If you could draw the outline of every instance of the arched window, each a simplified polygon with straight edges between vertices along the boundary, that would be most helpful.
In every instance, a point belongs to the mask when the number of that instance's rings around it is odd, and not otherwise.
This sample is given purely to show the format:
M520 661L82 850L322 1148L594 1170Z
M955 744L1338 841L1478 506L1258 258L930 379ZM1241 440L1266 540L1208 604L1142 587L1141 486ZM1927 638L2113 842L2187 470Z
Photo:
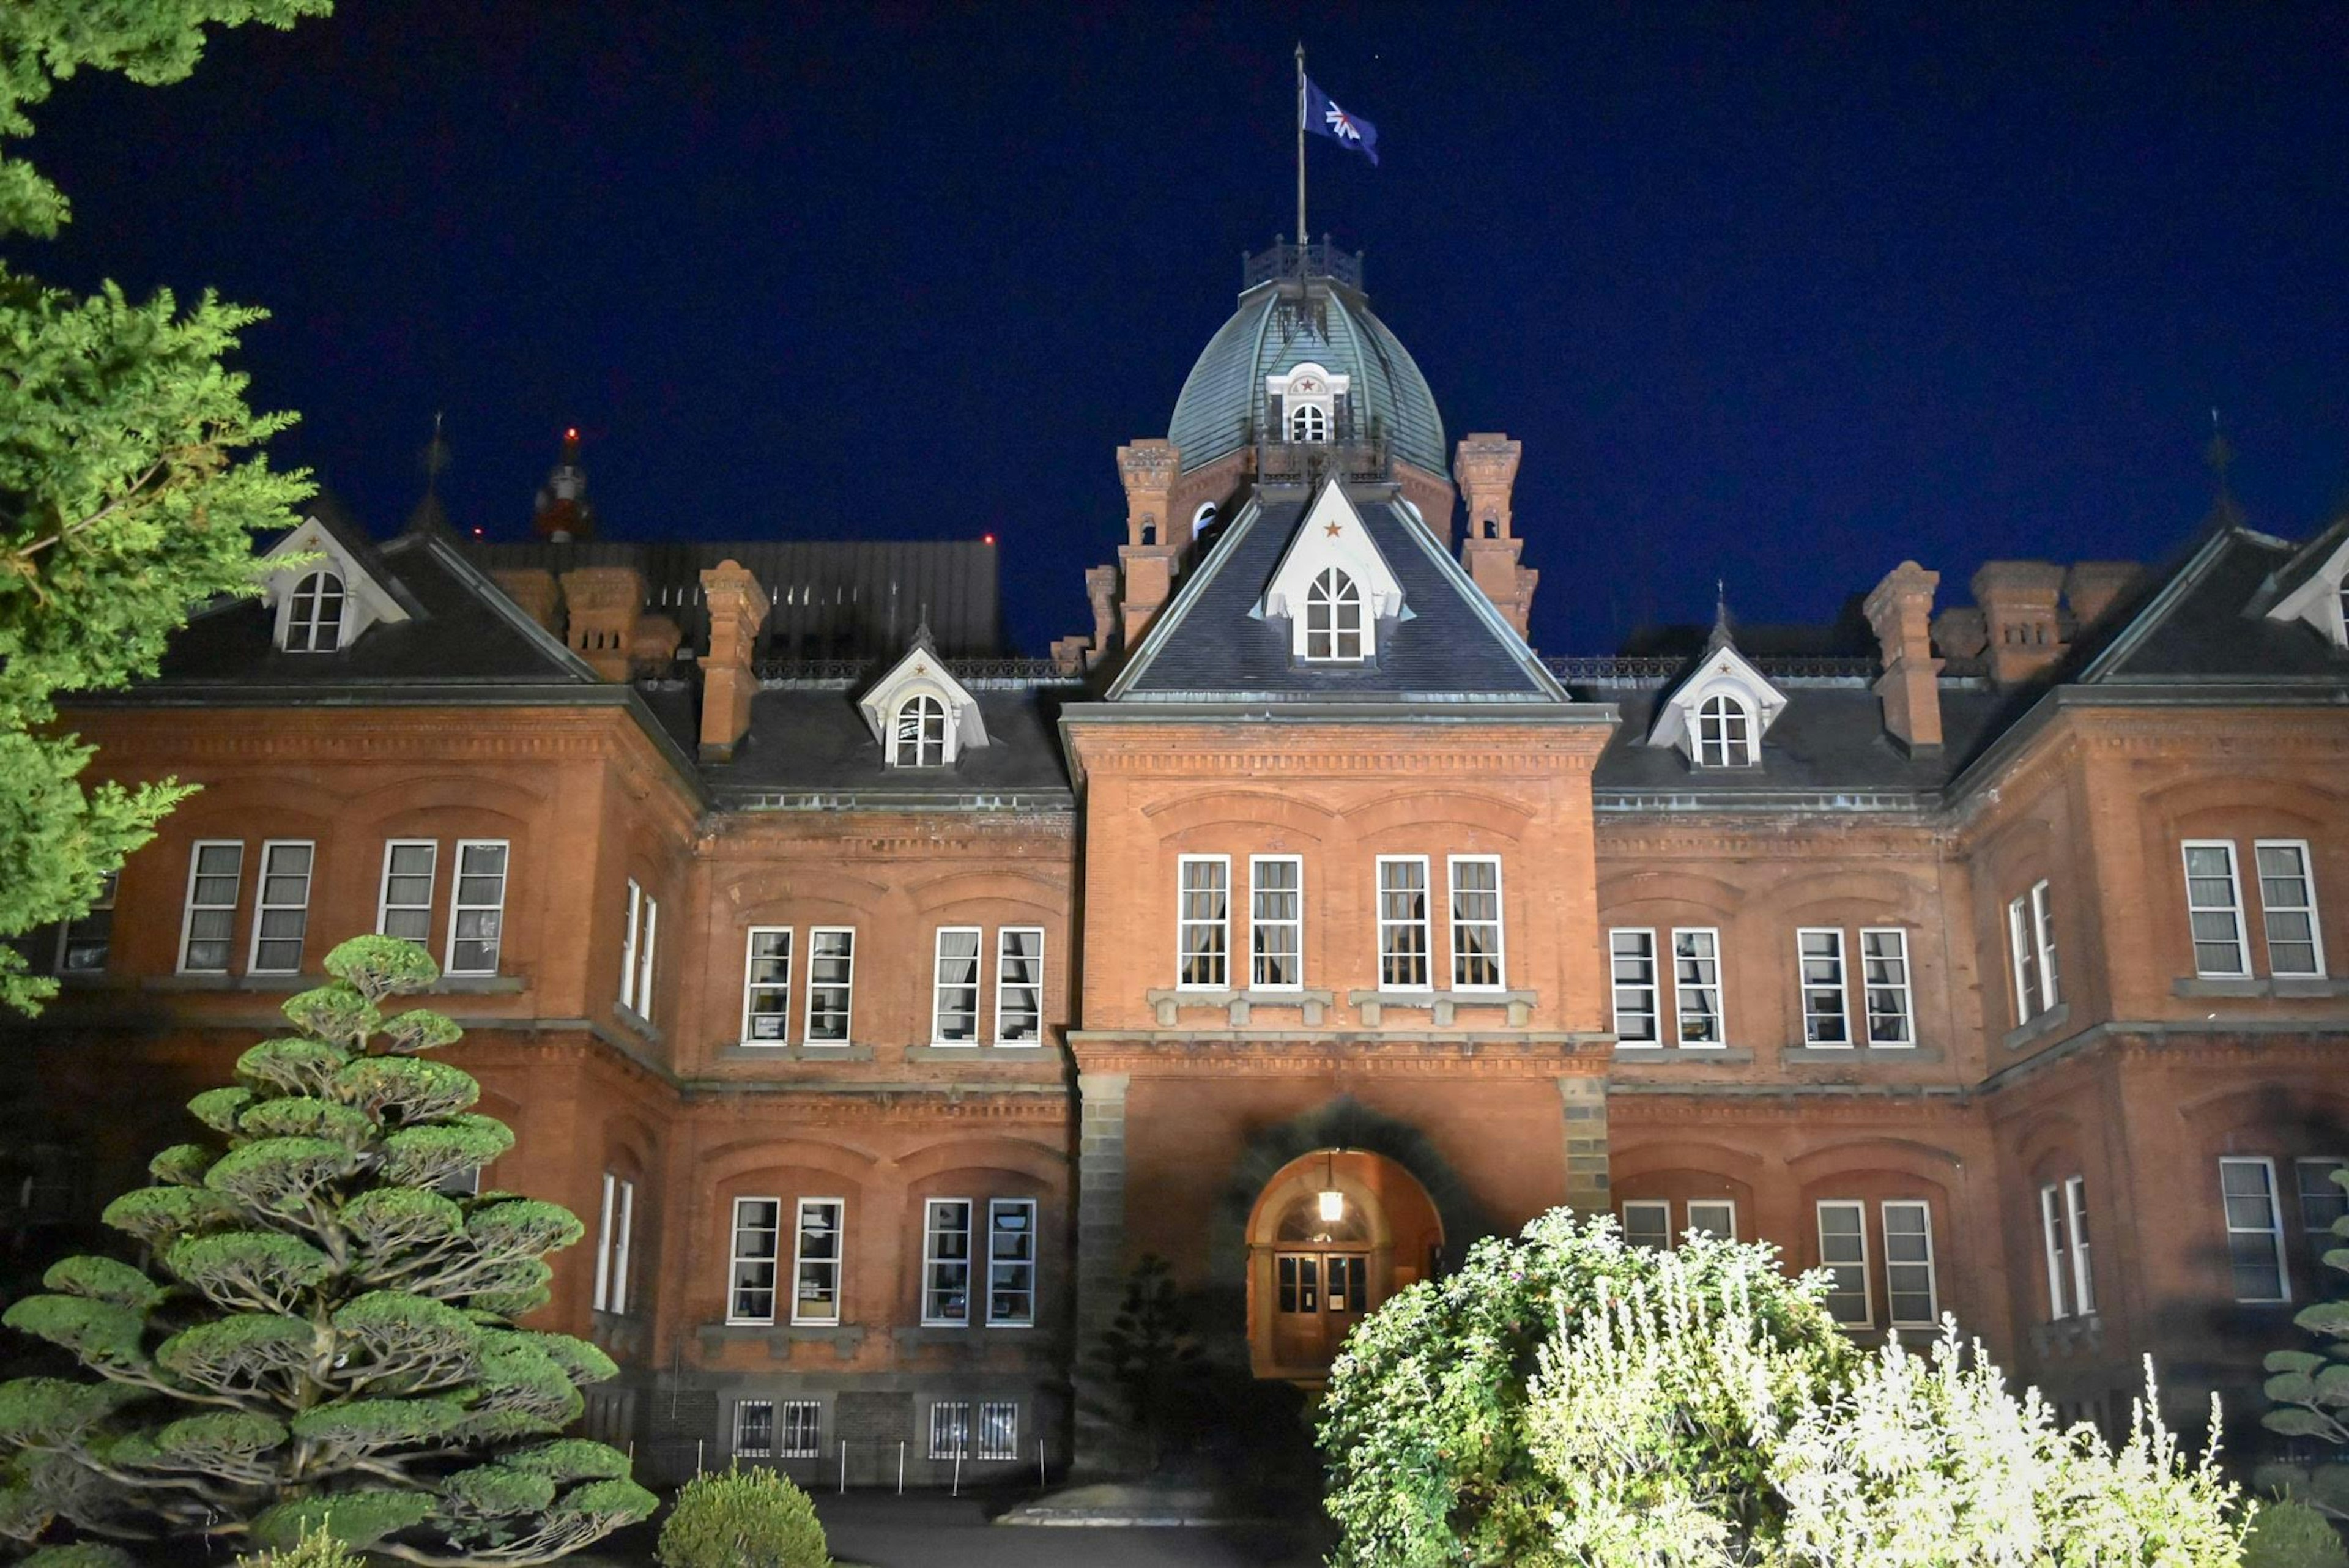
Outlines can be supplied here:
M1314 660L1361 660L1364 656L1363 607L1360 589L1351 577L1333 566L1317 576L1309 587L1306 600L1306 658Z
M341 579L332 572L320 571L308 574L298 582L293 594L285 645L289 651L332 652L338 649L345 606L345 589Z
M892 766L942 766L946 761L945 749L947 715L944 704L935 696L919 694L908 698L896 710L893 732Z
M1195 535L1216 522L1219 514L1218 504L1211 501L1201 504L1195 513L1192 525Z
M1289 416L1289 438L1292 442L1323 444L1328 439L1328 416L1326 410L1317 404L1306 404L1294 408Z
M1717 694L1704 700L1698 709L1696 737L1696 763L1702 767L1736 767L1752 765L1756 760L1753 713L1745 702L1732 695Z

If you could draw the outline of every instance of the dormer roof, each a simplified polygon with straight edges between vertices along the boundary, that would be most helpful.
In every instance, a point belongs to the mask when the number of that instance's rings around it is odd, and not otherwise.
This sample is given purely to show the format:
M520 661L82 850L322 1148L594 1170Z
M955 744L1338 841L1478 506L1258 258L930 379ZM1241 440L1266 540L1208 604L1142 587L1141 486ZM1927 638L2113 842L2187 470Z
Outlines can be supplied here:
M1702 656L1677 685L1661 698L1646 744L1691 750L1697 711L1709 698L1727 694L1744 702L1754 714L1757 742L1776 721L1786 706L1787 697L1737 649L1725 608L1717 613L1714 628Z
M422 605L390 569L371 541L328 502L307 508L296 525L260 556L270 568L265 579L264 600L275 616L276 641L282 647L293 594L301 581L320 571L331 573L342 585L344 598L339 631L340 647L349 648L372 626L401 624L424 613Z
M989 742L978 701L951 672L936 650L926 626L917 629L909 649L866 691L857 704L873 736L886 750L890 743L892 724L901 706L921 694L935 697L944 705L948 719L943 760L950 765L963 751L983 749Z
M1401 583L1356 508L1335 482L1326 483L1293 534L1252 614L1289 626L1292 654L1301 654L1307 594L1314 580L1334 568L1351 581L1360 593L1370 623L1400 621L1413 616Z
M2277 572L2270 588L2275 600L2265 611L2266 619L2280 622L2301 621L2313 628L2336 647L2349 649L2349 605L2344 601L2344 580L2349 580L2349 514L2345 514L2315 537Z

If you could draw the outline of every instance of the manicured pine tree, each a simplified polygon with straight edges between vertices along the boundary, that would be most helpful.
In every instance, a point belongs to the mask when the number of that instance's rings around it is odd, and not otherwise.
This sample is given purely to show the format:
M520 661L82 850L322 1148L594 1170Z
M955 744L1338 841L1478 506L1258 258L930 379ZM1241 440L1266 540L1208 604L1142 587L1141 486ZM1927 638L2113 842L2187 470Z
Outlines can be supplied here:
M2317 1302L2297 1314L2293 1322L2325 1343L2324 1351L2279 1350L2267 1355L2265 1394L2275 1407L2262 1414L2262 1426L2285 1437L2349 1449L2349 1299ZM2261 1466L2255 1480L2340 1521L2349 1523L2349 1463L2307 1465L2286 1462ZM2349 1216L2333 1220L2330 1231L2339 1244L2323 1252L2321 1262L2332 1270L2349 1272ZM2332 1173L2332 1180L2349 1189L2349 1169Z
M549 1299L547 1254L577 1241L584 1228L564 1208L504 1192L452 1196L450 1190L514 1144L504 1124L472 1111L480 1087L465 1072L419 1054L459 1038L451 1020L422 1008L385 1016L384 1001L430 985L439 970L418 945L367 936L336 947L324 965L335 982L289 999L283 1010L299 1033L254 1044L237 1062L237 1085L201 1093L189 1107L213 1137L164 1150L150 1165L157 1184L116 1199L104 1217L142 1247L146 1267L104 1257L71 1257L47 1271L46 1293L17 1302L4 1322L70 1352L92 1378L34 1377L0 1385L0 1452L13 1450L0 1498L0 1534L26 1542L75 1535L53 1568L96 1568L88 1542L219 1537L233 1548L291 1546L320 1525L349 1544L426 1565L546 1563L651 1513L656 1500L630 1480L625 1456L600 1443L557 1436L582 1413L579 1387L614 1376L612 1361L585 1341L512 1324Z

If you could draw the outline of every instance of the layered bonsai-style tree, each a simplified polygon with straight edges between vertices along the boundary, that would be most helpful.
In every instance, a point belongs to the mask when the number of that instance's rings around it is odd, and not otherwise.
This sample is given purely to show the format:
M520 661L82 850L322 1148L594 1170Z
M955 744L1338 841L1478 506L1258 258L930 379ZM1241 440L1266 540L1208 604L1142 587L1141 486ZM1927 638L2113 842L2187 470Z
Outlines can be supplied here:
M2309 1449L2319 1444L2349 1449L2349 1300L2334 1299L2314 1303L2294 1316L2296 1324L2319 1337L2324 1350L2280 1349L2267 1355L2264 1392L2274 1407L2262 1415L2262 1425ZM2349 1465L2287 1460L2262 1466L2257 1480L2341 1522L2349 1523ZM2338 1243L2323 1253L2320 1262L2334 1271L2349 1272L2349 1216L2333 1220L2330 1232ZM2332 1179L2349 1189L2349 1171L2334 1171Z
M583 1226L563 1207L507 1193L465 1194L464 1180L513 1145L510 1129L472 1110L480 1087L467 1073L420 1055L460 1036L450 1019L422 1008L385 1016L382 1002L432 983L438 968L415 943L367 936L341 944L325 961L335 983L292 997L283 1009L298 1033L257 1044L238 1060L236 1085L199 1094L189 1107L213 1136L164 1150L150 1165L157 1184L116 1199L105 1220L141 1246L147 1268L104 1257L71 1257L47 1271L47 1290L9 1308L5 1323L70 1352L90 1377L23 1379L0 1386L0 1451L11 1451L0 1496L0 1535L28 1543L71 1534L75 1564L101 1561L89 1542L220 1537L233 1546L289 1547L320 1527L349 1544L422 1564L543 1563L652 1513L656 1500L629 1479L626 1459L603 1444L558 1436L583 1410L579 1387L614 1376L614 1363L585 1341L512 1325L548 1300L548 1254L577 1241Z

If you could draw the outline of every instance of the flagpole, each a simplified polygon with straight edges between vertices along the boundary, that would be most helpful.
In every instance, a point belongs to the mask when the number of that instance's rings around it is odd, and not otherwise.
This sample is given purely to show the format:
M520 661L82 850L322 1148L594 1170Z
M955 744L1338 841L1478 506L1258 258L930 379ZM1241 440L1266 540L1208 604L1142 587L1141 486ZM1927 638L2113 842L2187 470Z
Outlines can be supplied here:
M1297 77L1297 242L1299 247L1300 276L1304 266L1304 247L1307 243L1307 211L1305 154L1307 85L1301 38L1296 47Z

